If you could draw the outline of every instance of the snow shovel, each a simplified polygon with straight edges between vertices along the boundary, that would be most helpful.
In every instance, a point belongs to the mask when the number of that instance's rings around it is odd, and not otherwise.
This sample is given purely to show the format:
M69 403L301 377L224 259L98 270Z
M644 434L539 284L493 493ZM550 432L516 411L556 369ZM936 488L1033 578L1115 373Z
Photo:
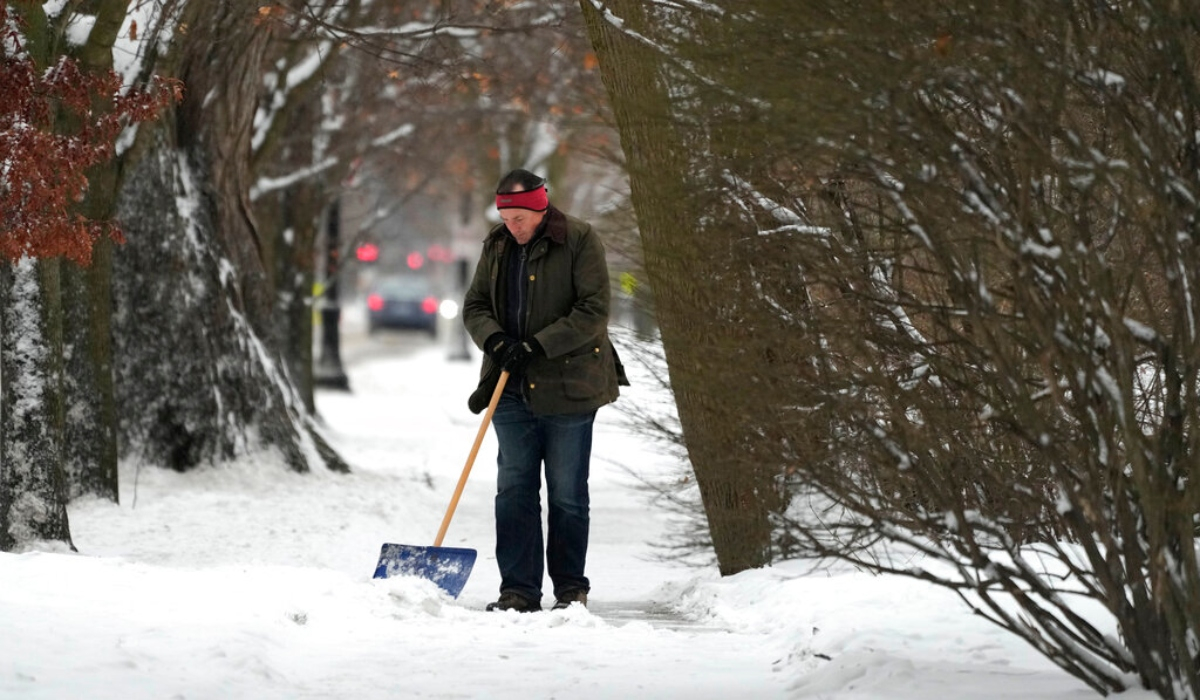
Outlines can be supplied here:
M508 371L502 371L499 377L475 440L432 547L387 543L383 544L381 554L373 578L378 579L400 575L421 577L432 581L453 598L457 598L467 581L477 556L476 550L440 546L446 533L472 467L509 375Z

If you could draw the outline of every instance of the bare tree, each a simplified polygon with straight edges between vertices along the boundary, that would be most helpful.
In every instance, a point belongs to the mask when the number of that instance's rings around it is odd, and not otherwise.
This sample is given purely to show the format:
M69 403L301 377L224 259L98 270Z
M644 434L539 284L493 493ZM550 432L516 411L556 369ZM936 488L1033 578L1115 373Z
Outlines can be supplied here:
M995 3L985 8L881 6L876 3L709 2L664 4L647 20L633 2L582 2L613 95L652 277L654 236L677 236L701 214L738 236L720 238L725 274L672 250L655 280L668 364L692 461L700 422L684 408L703 389L717 402L738 405L737 392L754 395L740 432L785 488L787 505L770 536L775 556L788 551L843 558L870 569L918 577L958 591L966 602L1102 693L1121 691L1131 673L1164 698L1197 698L1200 580L1194 537L1198 492L1190 473L1197 437L1196 248L1193 243L1198 175L1195 3ZM688 313L663 297L700 280L721 282L747 319L768 313L749 338L727 331L736 317ZM722 362L686 380L688 368L705 366L682 348L699 344ZM699 326L684 342L668 330L676 313ZM620 72L633 71L659 90L639 92ZM1080 614L1087 602L1108 610L1108 621ZM685 180L673 198L654 179ZM697 197L725 204L697 208Z

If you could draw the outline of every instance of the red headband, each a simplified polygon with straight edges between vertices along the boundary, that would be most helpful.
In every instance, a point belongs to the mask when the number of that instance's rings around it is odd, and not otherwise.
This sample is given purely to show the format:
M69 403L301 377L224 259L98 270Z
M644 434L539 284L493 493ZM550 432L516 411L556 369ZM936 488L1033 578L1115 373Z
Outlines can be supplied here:
M527 209L535 211L542 211L548 209L548 197L544 185L531 190L512 193L496 194L496 209L516 208Z

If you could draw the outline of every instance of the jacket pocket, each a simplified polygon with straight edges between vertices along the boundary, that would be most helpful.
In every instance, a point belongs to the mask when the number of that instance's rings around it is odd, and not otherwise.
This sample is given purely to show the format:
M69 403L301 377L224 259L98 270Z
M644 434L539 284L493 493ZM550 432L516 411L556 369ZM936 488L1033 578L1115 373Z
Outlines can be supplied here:
M583 350L563 358L560 369L563 395L568 399L585 400L593 398L601 394L605 386L607 356L599 346L589 346Z

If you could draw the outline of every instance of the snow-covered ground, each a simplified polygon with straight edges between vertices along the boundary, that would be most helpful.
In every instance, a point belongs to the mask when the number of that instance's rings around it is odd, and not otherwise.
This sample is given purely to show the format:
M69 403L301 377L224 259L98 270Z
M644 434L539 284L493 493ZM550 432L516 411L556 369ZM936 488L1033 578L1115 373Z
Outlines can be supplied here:
M611 698L708 698L1079 699L1094 693L1012 638L970 614L952 595L917 583L847 571L814 573L798 562L721 579L713 571L683 568L653 558L669 522L629 475L669 474L677 465L625 426L613 407L600 411L592 475L591 608L523 615L482 611L497 593L492 531L495 443L489 431L444 545L478 549L478 562L461 597L452 601L426 580L370 578L382 543L431 544L480 422L465 406L475 382L475 362L450 361L443 344L419 344L365 355L347 367L353 393L320 392L317 404L331 440L353 467L353 474L292 474L268 457L178 474L146 465L123 464L121 505L83 500L69 510L78 553L0 554L0 698L89 699L511 698L515 700ZM653 401L645 382L625 391L622 401Z

